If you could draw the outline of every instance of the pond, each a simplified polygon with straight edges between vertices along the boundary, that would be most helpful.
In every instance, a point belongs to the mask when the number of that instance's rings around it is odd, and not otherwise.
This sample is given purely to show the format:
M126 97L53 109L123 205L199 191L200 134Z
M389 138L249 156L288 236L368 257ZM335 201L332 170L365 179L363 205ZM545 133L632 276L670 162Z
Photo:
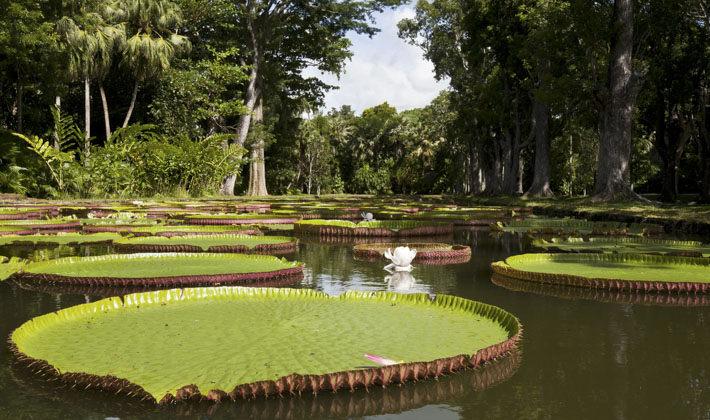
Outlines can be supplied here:
M0 418L70 418L74 419L139 418L262 418L266 419L337 418L467 419L496 418L556 419L657 418L710 419L710 358L706 354L710 344L710 307L631 304L627 298L606 295L603 301L588 298L572 299L552 295L513 291L494 284L489 263L532 250L526 237L509 233L495 236L486 230L455 230L454 243L471 246L472 260L463 264L432 266L417 264L410 275L391 275L383 269L387 261L366 262L353 259L352 243L325 244L313 239L301 241L298 251L285 257L307 263L303 280L290 287L311 288L336 296L347 290L375 291L386 290L407 293L451 294L499 306L517 316L525 328L518 351L485 367L400 386L333 393L221 403L182 404L162 407L88 391L65 390L40 381L12 367L8 344L3 344L0 359ZM13 330L32 317L101 298L77 294L56 294L25 290L11 282L0 282L0 335L7 337ZM43 257L75 254L96 255L111 252L109 247L60 248L55 251L0 246L0 255Z

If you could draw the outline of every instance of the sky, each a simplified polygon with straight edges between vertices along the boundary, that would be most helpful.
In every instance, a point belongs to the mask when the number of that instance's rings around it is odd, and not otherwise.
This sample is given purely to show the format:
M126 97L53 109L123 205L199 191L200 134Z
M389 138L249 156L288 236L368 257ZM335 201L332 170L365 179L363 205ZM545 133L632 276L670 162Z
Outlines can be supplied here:
M353 33L349 35L352 45L353 58L345 64L345 73L340 75L340 80L332 74L324 74L313 68L307 69L303 74L317 77L329 84L341 87L325 93L325 109L338 108L342 105L349 105L359 114L365 109L386 102L400 111L426 106L443 90L448 87L448 81L437 82L434 77L433 65L424 59L421 48L408 44L397 36L397 22L402 19L414 17L414 1L408 5L376 15L376 25L381 31L371 38Z

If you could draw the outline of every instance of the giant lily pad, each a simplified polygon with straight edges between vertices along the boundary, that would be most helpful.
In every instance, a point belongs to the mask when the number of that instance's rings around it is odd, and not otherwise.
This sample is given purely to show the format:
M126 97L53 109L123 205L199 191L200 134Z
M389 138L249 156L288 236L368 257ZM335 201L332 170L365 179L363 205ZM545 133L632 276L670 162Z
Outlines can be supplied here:
M302 263L288 261L271 256L232 254L198 253L146 253L140 254L108 255L88 257L70 257L32 263L26 266L21 274L24 278L35 281L75 284L85 284L107 286L131 286L164 287L181 285L214 284L261 281L274 278L302 274Z
M15 273L19 271L28 261L18 258L14 257L10 258L2 256L0 256L0 281L5 280Z
M655 224L645 223L634 223L630 224L615 222L605 222L581 220L562 218L564 219L552 218L529 218L519 221L511 221L504 223L494 223L490 225L496 231L525 232L543 234L584 234L606 236L643 235L660 234L664 233L663 226Z
M75 219L49 219L45 220L22 220L0 221L1 229L9 226L30 229L40 232L46 233L67 232L73 232L81 229L81 223Z
M38 209L34 209L28 208L26 209L0 208L0 220L35 220L40 218L42 214Z
M161 407L164 411L156 413L154 403L129 397L123 394L107 395L97 390L87 390L68 387L58 381L47 381L19 363L9 363L10 374L15 383L30 393L63 405L70 405L90 412L111 413L121 413L121 417L143 416L152 411L158 418L160 413L170 417L251 419L349 419L403 412L434 404L444 404L456 398L465 398L472 390L480 391L493 387L510 379L516 372L521 364L522 352L514 347L507 355L487 364L483 367L440 377L436 380L420 381L399 386L392 386L368 392L347 392L329 397L303 395L299 398L282 398L276 403L271 399L258 399L246 404L205 404L198 401Z
M530 293L572 300L590 300L604 302L626 304L636 304L654 306L685 306L689 307L710 306L710 294L694 293L646 293L642 290L626 290L622 291L596 288L591 288L532 282L494 274L491 279L492 283L512 291Z
M445 264L464 263L469 261L471 257L471 251L470 247L463 245L453 245L442 243L373 243L355 245L354 250L354 255L356 259L368 260L370 261L383 258L386 250L404 246L417 251L414 261L426 264Z
M282 224L291 224L298 220L298 217L271 215L249 214L239 214L215 215L204 214L200 215L190 215L185 217L185 222L189 224L204 225L218 225L241 224Z
M297 242L296 238L273 236L228 235L198 235L176 236L169 237L165 236L155 236L126 238L117 240L114 242L117 251L126 252L196 252L255 253L269 254L278 253L290 253L296 250Z
M0 225L0 236L9 235L31 235L36 233L36 231L32 229L23 227L13 226L8 226Z
M37 245L68 245L91 244L109 244L123 236L117 233L106 233L84 234L72 232L73 233L61 233L50 235L43 234L23 235L8 235L0 236L0 245L14 244L15 245L24 245L28 244Z
M254 227L246 227L242 225L238 227L231 225L167 225L163 226L140 227L130 230L134 236L151 236L149 235L163 236L205 235L226 234L239 234L258 235L262 233Z
M366 221L355 223L349 221L337 220L305 220L294 223L294 229L295 233L307 234L315 234L327 236L425 236L452 234L454 226L450 223L417 221Z
M710 256L710 245L703 246L702 242L692 241L686 241L651 239L636 237L610 238L606 237L592 237L587 239L581 238L553 238L549 241L540 239L533 241L534 246L547 250L548 252L597 253L605 252L622 253L665 254L671 256L689 256L706 257Z
M683 257L674 257L634 254L525 254L510 257L504 261L492 263L493 272L501 275L527 281L574 286L610 289L681 292L710 292L710 259Z
M211 400L308 391L314 392L396 383L439 375L469 366L477 366L509 352L520 337L521 326L515 317L499 308L453 296L439 295L432 301L426 294L402 295L393 293L347 292L337 298L312 290L222 287L166 290L111 298L62 310L32 319L11 333L11 345L19 360L29 365L40 374L58 377L62 382L75 384L83 388L99 388L115 393L122 392L161 402L186 399L201 395ZM397 364L377 367L362 356L366 352L400 360Z

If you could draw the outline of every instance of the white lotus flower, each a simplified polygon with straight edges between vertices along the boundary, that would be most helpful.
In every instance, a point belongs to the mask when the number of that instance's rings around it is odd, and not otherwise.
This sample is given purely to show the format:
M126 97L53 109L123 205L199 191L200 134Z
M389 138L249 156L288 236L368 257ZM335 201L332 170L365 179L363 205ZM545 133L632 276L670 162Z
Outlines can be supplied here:
M409 290L415 285L416 281L414 277L410 273L406 271L398 271L390 275L386 276L384 280L388 283L388 286L395 290Z
M363 217L364 221L373 221L375 220L373 214L369 212L362 212L361 215Z
M411 264L417 253L416 249L409 249L409 247L396 247L393 253L389 247L384 254L385 258L390 259L392 263L384 268L389 271L394 267L394 271L411 271L413 268Z

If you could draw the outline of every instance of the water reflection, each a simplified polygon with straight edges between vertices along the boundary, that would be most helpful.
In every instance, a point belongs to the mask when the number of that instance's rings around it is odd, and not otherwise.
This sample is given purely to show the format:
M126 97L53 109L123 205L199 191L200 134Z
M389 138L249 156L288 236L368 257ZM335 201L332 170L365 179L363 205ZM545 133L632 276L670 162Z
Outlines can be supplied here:
M441 404L472 392L479 392L502 383L512 377L521 365L522 353L516 349L505 356L482 367L463 371L433 379L422 380L417 382L383 388L357 389L353 392L321 393L316 396L307 394L282 397L260 398L249 401L238 400L234 402L227 400L217 404L209 401L194 401L173 405L158 406L122 395L110 395L92 390L76 390L57 381L50 382L41 379L20 364L10 363L9 370L13 381L34 396L40 396L62 406L69 405L93 412L99 412L106 416L136 416L148 418L172 418L178 416L221 418L313 419L324 418L349 418L403 412L433 404Z
M388 290L393 291L400 292L405 291L409 291L416 285L416 281L410 272L404 271L396 271L389 275L385 276L384 280L388 287Z
M710 306L710 295L691 293L660 293L639 291L617 290L612 290L541 283L521 280L499 275L492 274L492 283L512 291L533 293L542 295L574 300L591 300L624 304L636 304L666 306Z

